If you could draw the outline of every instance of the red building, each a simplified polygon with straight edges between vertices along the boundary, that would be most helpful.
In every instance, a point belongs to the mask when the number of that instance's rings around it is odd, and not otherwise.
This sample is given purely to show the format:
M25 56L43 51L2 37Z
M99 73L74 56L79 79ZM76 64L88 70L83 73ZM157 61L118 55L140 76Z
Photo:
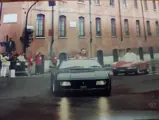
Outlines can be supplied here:
M137 52L140 47L140 52L147 53L148 51L152 51L157 53L159 49L159 27L158 23L159 17L159 2L154 0L153 1L143 0L96 0L95 2L92 0L92 21L93 43L92 47L93 51L93 55L95 56L97 50L103 50L104 55L108 55L112 56L112 53L114 53L114 57L116 52L125 50L127 48L131 48ZM54 52L57 54L61 52L66 52L71 55L76 54L82 48L87 48L88 50L89 44L89 2L87 1L84 2L80 1L67 1L65 2L57 2L54 11L54 25L55 23L54 32L54 36L55 40L54 45ZM29 14L29 18L28 25L34 27L34 40L29 49L29 53L35 54L35 53L40 51L47 56L49 53L50 44L51 40L50 32L51 26L51 9L48 5L48 1L37 3L32 9ZM26 12L33 2L17 2L13 3L3 3L3 7L1 20L0 33L0 40L3 41L6 34L7 34L15 40L17 46L17 50L20 51L22 50L22 45L19 39L22 34L24 28Z

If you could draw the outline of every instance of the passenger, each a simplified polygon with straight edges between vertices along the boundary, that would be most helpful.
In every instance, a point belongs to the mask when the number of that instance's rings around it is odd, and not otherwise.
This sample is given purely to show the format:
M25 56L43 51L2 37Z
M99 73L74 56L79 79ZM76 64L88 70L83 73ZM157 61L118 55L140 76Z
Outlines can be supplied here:
M83 59L88 58L87 51L85 48L82 48L80 54L79 59Z

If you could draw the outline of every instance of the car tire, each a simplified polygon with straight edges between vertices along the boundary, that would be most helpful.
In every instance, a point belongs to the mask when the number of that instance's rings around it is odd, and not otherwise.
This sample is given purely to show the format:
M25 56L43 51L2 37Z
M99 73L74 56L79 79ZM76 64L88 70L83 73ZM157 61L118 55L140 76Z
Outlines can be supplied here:
M135 74L135 75L139 75L140 73L138 68L137 67Z
M149 70L147 68L144 72L145 74L149 74Z
M129 75L127 74L129 73L125 72L125 76Z
M119 74L117 72L113 72L113 75L116 76Z

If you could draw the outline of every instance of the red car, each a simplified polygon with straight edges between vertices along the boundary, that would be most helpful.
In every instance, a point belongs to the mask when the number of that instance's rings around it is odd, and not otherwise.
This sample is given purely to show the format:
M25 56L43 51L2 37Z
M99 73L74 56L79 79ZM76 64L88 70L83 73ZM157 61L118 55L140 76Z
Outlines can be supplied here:
M148 74L149 72L149 66L147 61L140 61L130 62L121 61L113 63L112 67L113 75L117 75L121 73L124 73L126 75L130 73L135 73L137 75L141 73L143 73Z

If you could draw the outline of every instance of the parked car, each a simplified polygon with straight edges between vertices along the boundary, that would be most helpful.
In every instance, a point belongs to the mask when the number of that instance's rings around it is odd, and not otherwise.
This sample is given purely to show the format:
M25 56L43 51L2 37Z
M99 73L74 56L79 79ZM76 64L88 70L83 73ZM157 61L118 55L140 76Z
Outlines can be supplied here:
M136 74L137 75L141 73L143 73L148 74L149 72L149 65L147 61L142 61L138 60L140 61L131 62L121 61L113 63L112 67L113 75L115 75L115 76L121 73L124 73L126 75L132 73Z
M55 68L52 67L51 76L51 90L54 95L60 95L61 93L70 92L77 92L77 91L81 92L87 91L91 91L103 93L108 96L112 95L111 94L111 78L107 71L95 60L89 59L69 59L65 61L63 61L57 68L53 67Z

